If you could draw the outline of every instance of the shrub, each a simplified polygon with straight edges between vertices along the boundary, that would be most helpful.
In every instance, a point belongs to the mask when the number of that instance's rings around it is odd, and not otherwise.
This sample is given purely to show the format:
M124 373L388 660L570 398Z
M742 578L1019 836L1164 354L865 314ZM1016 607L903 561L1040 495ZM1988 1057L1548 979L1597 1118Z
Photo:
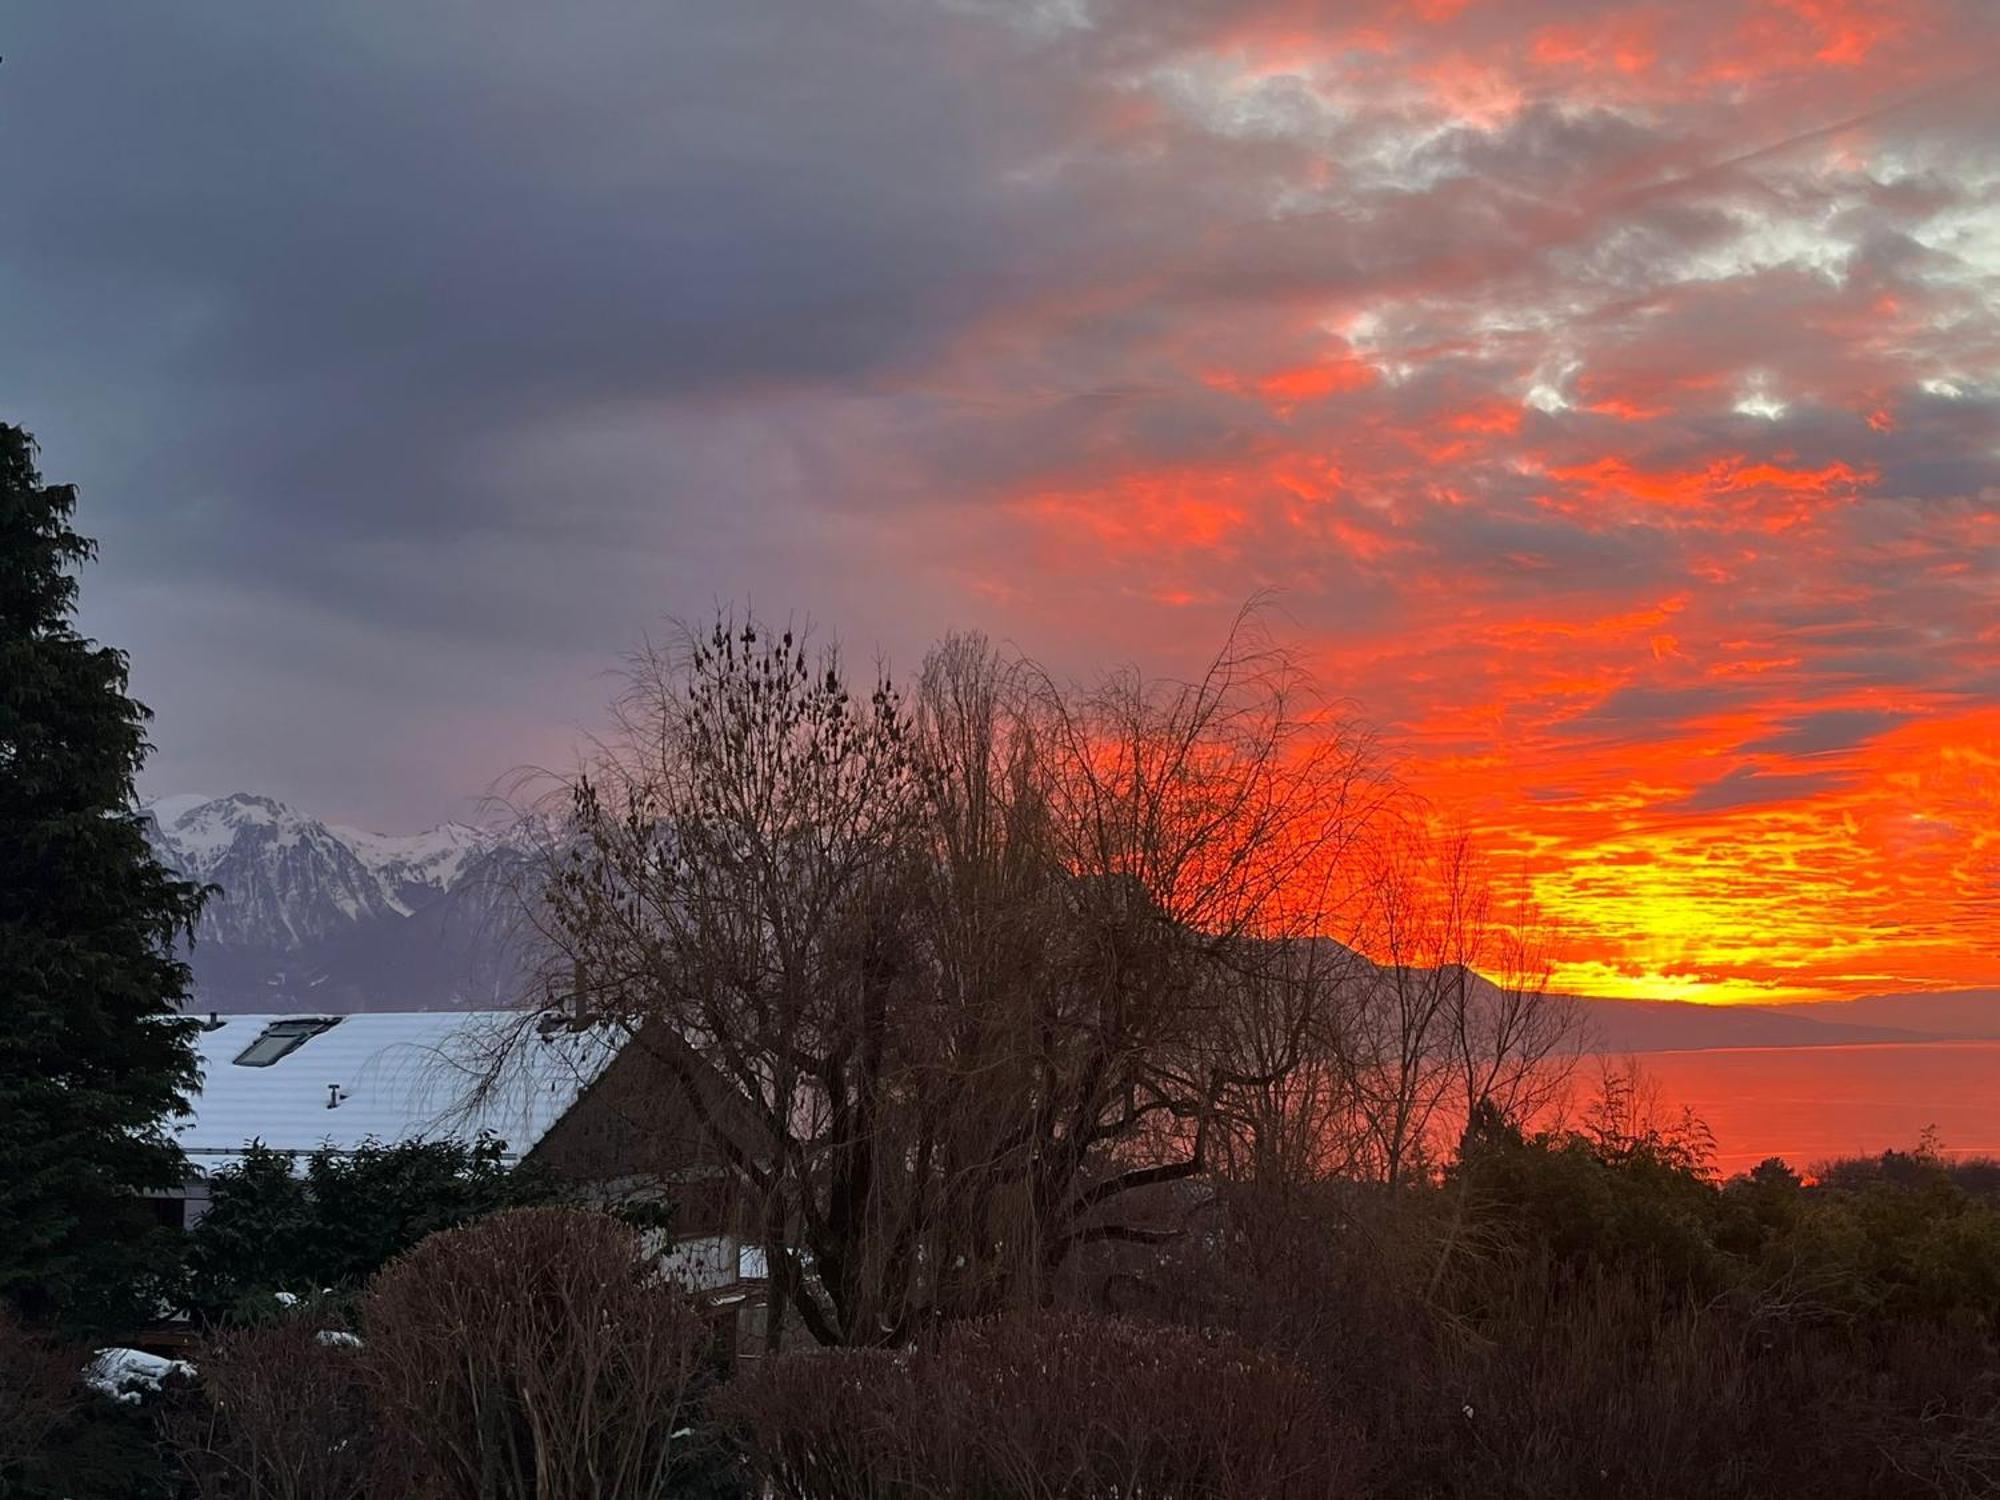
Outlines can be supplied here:
M377 1452L360 1351L342 1339L329 1339L306 1322L292 1322L228 1331L198 1353L200 1396L169 1417L167 1429L182 1457L190 1492L200 1500L354 1500L377 1493L374 1470Z
M767 1359L723 1389L714 1402L718 1417L733 1427L751 1455L753 1467L789 1500L810 1496L841 1500L894 1500L920 1495L917 1448L936 1446L941 1435L923 1432L919 1424L940 1415L935 1406L925 1411L922 1395L906 1369L908 1356L881 1349L827 1349Z
M84 1351L66 1348L27 1329L9 1312L0 1308L0 1495L12 1494L47 1453L60 1429L74 1418L86 1395L78 1379Z
M176 1373L158 1384L144 1378L128 1381L114 1394L84 1379L98 1351L39 1332L0 1312L0 1496L10 1500L164 1500L175 1494L173 1473L157 1439L156 1423L161 1411L185 1396L184 1383Z
M723 1398L759 1471L787 1500L892 1500L944 1494L1027 1500L1106 1496L1225 1500L1334 1494L1343 1451L1312 1385L1295 1366L1230 1337L1076 1312L953 1324L907 1352L833 1351L786 1355L740 1380Z
M1695 1151L1674 1136L1654 1130L1617 1134L1604 1130L1524 1136L1516 1127L1490 1116L1477 1116L1465 1134L1460 1157L1447 1176L1446 1193L1463 1195L1471 1210L1469 1228L1490 1246L1532 1258L1546 1257L1578 1275L1610 1266L1661 1277L1668 1286L1711 1295L1727 1284L1731 1273L1713 1243L1722 1202L1717 1187L1703 1175Z
M382 1271L361 1303L368 1367L385 1449L407 1493L570 1500L613 1495L634 1499L667 1493L710 1330L690 1299L643 1261L638 1232L608 1215L567 1209L521 1209L435 1235Z

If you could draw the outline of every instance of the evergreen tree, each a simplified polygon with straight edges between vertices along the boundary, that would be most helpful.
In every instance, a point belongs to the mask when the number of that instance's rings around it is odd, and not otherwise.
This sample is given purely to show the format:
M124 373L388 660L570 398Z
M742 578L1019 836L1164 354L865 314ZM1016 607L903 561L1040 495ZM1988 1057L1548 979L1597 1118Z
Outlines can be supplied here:
M160 866L147 845L133 779L147 752L145 709L128 696L125 655L81 637L73 626L78 566L94 555L94 544L71 529L75 487L42 484L30 435L0 423L0 1298L29 1319L85 1326L116 1321L137 1312L147 1275L176 1244L139 1192L177 1186L186 1166L167 1124L198 1082L193 1021L180 1015L191 978L174 940L191 932L205 893Z

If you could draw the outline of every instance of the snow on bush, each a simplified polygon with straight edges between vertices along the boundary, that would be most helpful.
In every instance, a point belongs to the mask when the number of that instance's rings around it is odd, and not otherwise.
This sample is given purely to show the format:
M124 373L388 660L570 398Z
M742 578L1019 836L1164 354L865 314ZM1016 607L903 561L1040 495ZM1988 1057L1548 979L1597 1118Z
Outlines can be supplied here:
M192 1379L196 1368L188 1362L152 1354L134 1348L110 1347L98 1350L83 1374L84 1383L124 1404L138 1404L145 1396L157 1393L165 1381L174 1374Z

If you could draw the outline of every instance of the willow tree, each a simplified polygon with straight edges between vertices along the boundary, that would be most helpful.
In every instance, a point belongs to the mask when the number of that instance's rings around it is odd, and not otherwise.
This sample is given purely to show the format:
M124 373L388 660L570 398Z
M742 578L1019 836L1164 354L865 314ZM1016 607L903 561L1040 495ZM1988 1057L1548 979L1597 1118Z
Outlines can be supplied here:
M614 1022L650 1051L738 1189L766 1249L775 1299L823 1343L899 1342L923 1325L1044 1297L1067 1256L1093 1241L1153 1239L1168 1229L1137 1205L1206 1170L1237 1095L1298 1066L1336 967L1298 957L1343 920L1353 853L1384 787L1362 740L1320 710L1288 660L1242 623L1198 680L1163 684L1123 671L1078 688L970 636L949 639L931 654L907 697L885 678L852 688L837 650L750 620L724 620L634 664L613 740L570 782L539 911L550 948L546 1003L569 1018Z

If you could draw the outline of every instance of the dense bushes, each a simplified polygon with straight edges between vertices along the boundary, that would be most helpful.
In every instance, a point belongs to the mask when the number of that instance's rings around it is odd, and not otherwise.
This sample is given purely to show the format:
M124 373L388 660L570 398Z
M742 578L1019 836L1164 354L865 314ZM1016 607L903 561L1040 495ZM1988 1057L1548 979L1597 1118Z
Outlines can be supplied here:
M1289 1362L1229 1336L1073 1313L983 1320L946 1328L906 1352L848 1350L790 1354L738 1381L723 1401L759 1473L787 1500L864 1500L945 1495L1005 1497L1174 1497L1178 1500L1253 1500L1338 1494L1343 1445L1328 1428L1326 1409L1304 1374Z
M656 1273L638 1229L608 1214L568 1209L515 1209L430 1236L375 1277L359 1304L357 1329L329 1326L340 1310L314 1301L268 1302L265 1318L220 1329L192 1354L196 1379L172 1378L159 1393L103 1395L82 1378L92 1353L0 1321L0 1497L39 1500L352 1500L384 1494L423 1500L579 1500L740 1495L733 1458L704 1444L701 1409L713 1372L713 1330L688 1294Z
M707 1481L686 1430L701 1390L710 1329L686 1294L653 1273L634 1229L609 1215L572 1210L523 1208L435 1235L382 1271L361 1301L360 1335L318 1329L312 1321L281 1322L226 1331L199 1354L203 1402L169 1422L199 1500L349 1500L367 1494L440 1500L581 1500L610 1495L643 1500Z
M1676 1133L1606 1128L1525 1138L1519 1129L1487 1111L1479 1111L1466 1130L1458 1156L1437 1191L1443 1208L1484 1258L1510 1254L1544 1259L1573 1272L1611 1265L1642 1265L1667 1284L1708 1292L1719 1290L1732 1274L1717 1258L1715 1186L1701 1173L1699 1153ZM1446 1266L1455 1275L1469 1262L1459 1256ZM1465 1294L1478 1296L1476 1269ZM1460 1247L1448 1241L1441 1249L1449 1257Z
M141 1402L136 1392L123 1401L82 1379L94 1356L88 1345L65 1341L23 1326L10 1314L0 1310L0 1497L12 1500L165 1500L173 1491L173 1479L157 1445L154 1402Z
M370 1142L351 1152L324 1149L308 1155L301 1171L290 1154L255 1145L213 1178L209 1207L189 1236L187 1301L211 1320L278 1290L304 1295L331 1289L353 1291L395 1256L413 1247L427 1235L500 1210L546 1201L551 1186L536 1172L507 1166L504 1141L485 1134L472 1143L449 1139L385 1144Z
M1957 1167L1824 1168L1813 1185L1774 1162L1724 1184L1704 1173L1699 1156L1662 1134L1524 1136L1487 1121L1443 1180L1390 1194L1335 1182L1289 1193L1224 1188L1214 1207L1215 1230L1191 1237L1173 1257L1103 1277L1098 1294L1151 1316L1231 1329L1301 1364L1354 1431L1364 1464L1356 1492L1383 1497L1636 1496L1972 1497L2000 1494L2000 1214Z
M301 1303L274 1321L225 1331L197 1355L200 1391L169 1393L166 1429L190 1500L624 1496L742 1494L752 1472L787 1500L903 1500L946 1494L1005 1500L1107 1497L1357 1496L1393 1500L1469 1497L1970 1497L2000 1495L2000 1208L1978 1174L1919 1153L1820 1168L1809 1183L1776 1162L1720 1183L1680 1144L1645 1132L1530 1135L1482 1120L1447 1174L1392 1190L1345 1181L1216 1184L1176 1199L1189 1232L1170 1246L1104 1243L1059 1282L1055 1309L945 1325L895 1349L791 1351L712 1390L704 1362L710 1333L692 1302L643 1264L635 1230L605 1214L514 1209L431 1237L380 1272L354 1307L356 1333L328 1335L328 1309ZM169 1477L145 1469L154 1404L127 1407L78 1390L82 1354L0 1326L0 1495L167 1495Z

